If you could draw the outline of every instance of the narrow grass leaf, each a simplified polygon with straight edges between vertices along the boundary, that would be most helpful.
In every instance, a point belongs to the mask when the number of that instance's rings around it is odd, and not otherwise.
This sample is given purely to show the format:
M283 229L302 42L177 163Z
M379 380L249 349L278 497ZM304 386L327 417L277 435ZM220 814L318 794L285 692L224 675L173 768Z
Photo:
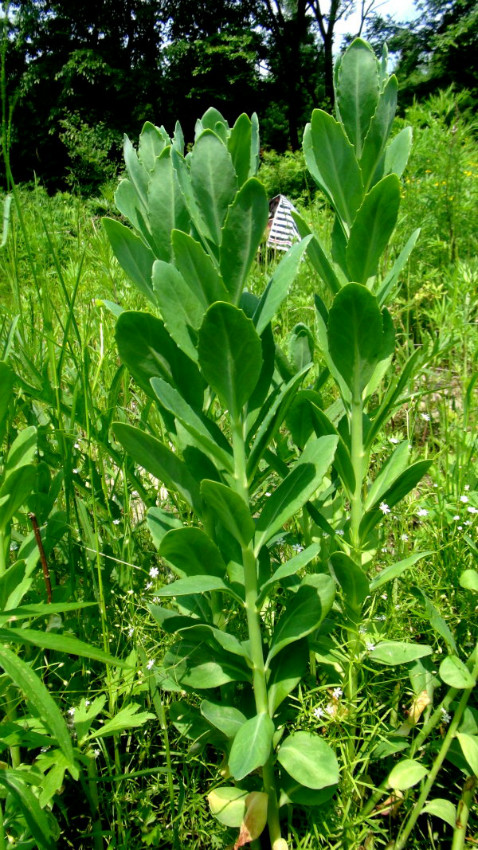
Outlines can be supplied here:
M36 674L31 667L5 646L0 646L0 664L9 678L23 694L28 703L35 709L49 730L68 762L69 768L77 778L78 772L74 764L74 755L71 737L63 717L53 698L41 680ZM12 630L0 630L0 640L8 640L7 636Z
M56 850L57 844L52 832L52 826L45 813L41 808L37 798L26 783L27 773L25 779L20 771L15 771L3 768L0 772L0 782L12 795L25 820L34 839L43 850Z

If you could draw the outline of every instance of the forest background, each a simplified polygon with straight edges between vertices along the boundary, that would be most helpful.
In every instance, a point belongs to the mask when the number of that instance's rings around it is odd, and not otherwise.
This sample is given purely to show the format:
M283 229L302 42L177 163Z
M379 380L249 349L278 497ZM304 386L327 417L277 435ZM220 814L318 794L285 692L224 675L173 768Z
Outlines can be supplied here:
M360 11L360 30L345 36L344 45L360 34L379 50L387 42L400 84L399 104L402 111L415 99L421 100L449 86L468 95L460 100L461 109L473 109L477 101L478 6L474 0L424 0L416 3L417 17L400 23L382 12L380 0L218 0L213 4L205 0L102 0L91 4L75 0L27 0L0 4L0 18L8 34L4 42L3 116L4 142L9 146L14 179L23 183L38 179L51 191L70 187L89 194L118 172L124 133L136 138L145 119L172 131L176 120L181 122L187 141L192 139L195 118L212 104L231 122L242 112L259 113L262 148L282 152L300 148L302 130L313 107L333 107L332 68L336 34L353 11Z

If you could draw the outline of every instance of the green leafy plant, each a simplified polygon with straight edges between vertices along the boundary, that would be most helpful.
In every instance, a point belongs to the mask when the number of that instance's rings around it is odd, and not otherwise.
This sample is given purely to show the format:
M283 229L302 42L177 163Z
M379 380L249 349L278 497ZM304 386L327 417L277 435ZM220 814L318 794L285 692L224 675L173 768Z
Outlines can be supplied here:
M382 590L430 552L416 552L378 572L371 569L380 540L379 522L416 487L431 462L411 462L408 441L400 442L376 472L372 463L375 441L401 404L409 384L427 355L412 353L400 373L387 379L396 345L393 323L386 307L419 234L415 230L389 271L383 260L398 219L400 182L412 141L409 127L390 140L398 85L365 42L356 39L336 66L337 119L317 109L304 135L307 167L331 205L334 217L331 256L299 215L296 219L302 238L278 264L260 297L245 289L267 220L267 194L255 176L258 160L258 121L241 116L232 129L214 108L197 123L194 147L185 155L180 127L171 139L164 129L145 124L137 150L125 139L126 178L117 189L116 204L133 227L106 218L105 225L115 256L157 313L121 311L115 328L120 357L150 400L140 428L125 421L114 424L114 435L134 460L173 493L176 513L155 506L147 511L148 523L161 557L172 570L173 580L158 591L149 611L169 637L166 651L154 674L161 689L197 696L173 702L169 713L178 730L200 747L210 744L223 754L221 773L231 784L220 784L209 793L210 810L225 826L241 828L236 847L258 839L267 821L272 850L286 850L279 809L291 805L319 806L330 800L339 784L339 763L335 750L320 735L301 728L296 692L319 676L332 694L331 712L339 713L347 735L341 749L342 793L347 801L342 824L346 836L369 816L355 790L357 765L367 766L383 757L362 730L359 709L364 661L382 668L417 665L434 651L428 644L391 640L381 631L366 639L372 613ZM272 327L305 255L325 285L329 307L317 296L317 339L302 322L294 328L287 357L274 340ZM411 758L395 766L391 785L410 769L414 785L424 774ZM320 391L330 379L334 388L334 403L324 410ZM313 379L315 347L324 359L324 369ZM398 753L391 729L387 755ZM307 375L313 385L301 389Z

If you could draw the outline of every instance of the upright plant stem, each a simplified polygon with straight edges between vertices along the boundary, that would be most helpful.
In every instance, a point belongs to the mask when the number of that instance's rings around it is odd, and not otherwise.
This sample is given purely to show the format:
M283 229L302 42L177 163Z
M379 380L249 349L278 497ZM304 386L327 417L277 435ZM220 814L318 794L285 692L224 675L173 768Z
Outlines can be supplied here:
M470 696L474 687L464 690L463 694L451 722L439 752L428 775L427 779L423 786L421 793L413 809L404 829L400 833L394 846L394 850L403 850L423 808L440 769L446 757L451 744L454 738Z
M362 394L358 386L354 392L352 400L351 417L351 457L355 480L355 488L351 498L351 540L356 562L361 566L360 535L360 526L363 514L363 504L362 493L364 472L363 467L364 454L363 445L363 409Z
M465 781L461 798L458 804L456 822L451 850L463 850L465 845L467 826L470 812L473 802L476 786L478 781L475 776L470 776Z
M257 562L252 546L242 547L245 590L245 605L252 663L253 663L253 689L257 714L269 714L268 698L264 657L262 643L261 621L257 608L258 589L257 584ZM263 767L263 777L264 789L268 796L268 827L272 847L282 840L272 755L272 753ZM243 424L240 420L233 423L233 446L236 488L239 494L248 505L249 501L244 432Z

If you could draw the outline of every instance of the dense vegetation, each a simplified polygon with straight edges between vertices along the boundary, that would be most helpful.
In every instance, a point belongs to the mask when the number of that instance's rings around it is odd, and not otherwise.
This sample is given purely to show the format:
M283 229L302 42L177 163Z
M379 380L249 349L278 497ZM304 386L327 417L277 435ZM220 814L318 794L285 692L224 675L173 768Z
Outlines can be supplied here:
M16 180L23 182L38 178L51 189L72 187L94 192L107 176L113 177L120 162L123 133L135 139L147 119L171 132L179 119L188 142L192 141L195 119L212 104L232 123L241 112L259 113L262 146L280 151L300 149L302 129L314 107L333 105L332 67L333 51L340 47L336 39L337 25L353 8L362 10L362 31L380 51L385 40L397 61L401 110L417 96L422 98L452 85L457 93L467 89L470 109L476 102L477 10L475 0L427 0L420 4L420 13L414 21L397 23L383 16L379 0L365 3L354 0L222 0L216 3L181 0L106 0L87 4L75 1L25 0L0 4L5 33L7 99L4 116L6 124L12 110L11 153Z
M183 628L198 628L197 584L183 597L178 582L191 580L176 534L193 531L208 559L229 552L228 591L237 594L225 608L213 601L224 582L203 593L199 644L214 649L199 676L217 676L220 654L244 639L235 533L240 535L223 507L213 524L187 487L206 477L213 508L214 484L242 528L249 528L240 499L225 471L239 413L210 354L214 347L218 309L225 329L231 314L251 343L241 352L249 371L258 369L250 353L259 334L270 372L247 411L257 464L251 463L251 506L260 532L289 475L296 475L294 510L258 558L265 644L281 659L276 619L294 662L303 657L301 673L273 662L274 691L283 690L277 730L292 743L280 753L281 774L305 777L304 787L281 788L282 840L295 850L327 848L462 848L478 834L473 803L477 774L476 629L478 477L476 463L476 240L477 164L474 128L467 117L468 100L448 90L412 106L388 128L397 157L379 158L360 209L382 195L398 214L372 251L360 251L373 230L348 228L338 182L333 192L313 156L318 131L343 126L315 112L302 155L265 156L255 179L255 156L243 163L243 184L263 212L267 195L286 190L300 212L299 227L316 235L284 261L262 249L248 253L247 297L237 306L214 298L197 330L180 319L198 312L192 297L170 303L159 287L152 289L147 251L156 251L130 190L108 183L86 200L63 192L50 197L42 185L15 188L4 201L5 225L0 258L0 437L2 441L0 496L1 691L5 717L1 724L2 847L197 848L234 846L249 792L260 814L247 802L252 846L270 848L269 837L254 838L262 824L261 760L248 771L227 753L238 724L256 717L248 687L235 672L209 685L190 678ZM217 246L224 280L236 279L214 238L214 224L189 200L193 226L177 201L175 252L155 255L158 269L181 287L180 244ZM345 327L362 304L367 310L357 338L363 370L359 401L348 373L357 363L323 322ZM171 141L147 125L141 154L162 169L181 165L179 132ZM196 146L212 141L223 157L220 180L232 145L228 123L210 111L197 127ZM314 490L295 473L320 440L341 446L331 467L318 471ZM307 765L296 766L294 741L314 748L321 740L326 780ZM316 606L315 590L322 606L311 629L288 615L299 597ZM241 791L235 805L225 808L220 787L232 785L231 770ZM380 357L370 341L371 323L386 337ZM357 459L358 436L365 446L372 429L368 467ZM169 386L181 391L196 419L191 423ZM121 253L121 237L130 240L131 256L145 260L132 265ZM203 264L201 278L219 286L212 262ZM400 182L395 169L405 164L411 125L415 142ZM132 272L133 284L114 257L110 242ZM244 260L244 247L230 241L234 261ZM168 609L172 581L182 604ZM208 600L216 620L205 638ZM337 220L349 239L341 255ZM138 162L127 148L129 180ZM394 89L381 70L380 93ZM167 228L164 204L155 235ZM350 311L340 306L344 293L353 300ZM395 327L395 352L390 346L390 323ZM413 252L400 252L418 236Z

